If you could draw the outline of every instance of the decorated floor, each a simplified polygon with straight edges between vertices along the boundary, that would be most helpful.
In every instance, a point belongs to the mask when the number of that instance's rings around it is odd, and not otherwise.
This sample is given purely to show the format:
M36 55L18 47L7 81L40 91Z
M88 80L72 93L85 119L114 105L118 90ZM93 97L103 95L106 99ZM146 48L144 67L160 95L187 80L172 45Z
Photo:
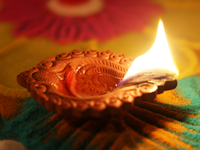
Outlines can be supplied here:
M200 64L200 32L199 28L200 24L200 2L196 0L127 0L123 1L117 0L100 0L96 1L90 0L79 0L75 1L67 0L52 0L48 1L40 0L0 0L0 109L0 148L9 149L19 147L19 149L41 150L46 149L58 150L69 149L134 149L200 149ZM63 52L69 52L74 49L81 50L93 49L98 50L109 50L115 53L122 53L127 56L135 58L149 50L154 42L156 34L158 21L161 17L163 21L168 42L174 62L179 72L177 88L160 94L153 102L143 102L133 106L133 109L129 111L124 111L118 116L111 116L98 119L67 119L47 110L44 106L40 106L30 95L26 89L18 85L16 78L18 74L32 67L51 56L54 56Z

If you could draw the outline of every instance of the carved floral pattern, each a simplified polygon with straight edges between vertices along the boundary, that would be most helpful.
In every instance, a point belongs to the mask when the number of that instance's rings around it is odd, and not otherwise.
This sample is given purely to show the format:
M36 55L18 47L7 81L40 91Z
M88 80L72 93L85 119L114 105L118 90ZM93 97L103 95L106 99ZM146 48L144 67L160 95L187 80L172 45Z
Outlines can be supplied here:
M131 109L131 106L137 101L146 100L151 101L155 98L157 93L161 93L167 89L174 88L167 85L168 82L174 82L174 78L159 79L152 80L149 82L141 83L136 85L115 87L116 85L123 77L127 71L133 60L133 59L126 57L122 54L115 54L109 51L96 51L92 50L80 51L75 50L68 53L63 53L53 57L51 57L46 60L41 62L35 67L23 72L17 76L17 80L20 85L27 88L33 98L37 100L40 105L44 105L49 111L53 111L61 115L69 117L101 117L106 115L119 114L124 109Z

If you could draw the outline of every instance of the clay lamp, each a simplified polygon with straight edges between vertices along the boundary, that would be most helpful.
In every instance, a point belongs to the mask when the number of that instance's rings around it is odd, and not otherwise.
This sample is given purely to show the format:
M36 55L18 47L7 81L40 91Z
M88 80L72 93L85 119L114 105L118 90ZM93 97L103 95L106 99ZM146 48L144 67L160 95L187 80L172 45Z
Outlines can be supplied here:
M174 89L177 85L177 81L175 77L178 73L173 64L167 44L162 23L159 24L157 37L154 45L147 53L134 60L132 58L126 57L122 54L116 54L109 51L104 51L88 50L82 51L74 50L68 53L63 53L41 62L35 67L18 75L17 80L20 85L26 88L30 92L32 97L37 100L40 105L44 105L48 110L67 117L75 117L86 118L91 117L96 118L111 115L119 114L123 110L130 110L136 101L153 101L157 94L164 92L166 90Z

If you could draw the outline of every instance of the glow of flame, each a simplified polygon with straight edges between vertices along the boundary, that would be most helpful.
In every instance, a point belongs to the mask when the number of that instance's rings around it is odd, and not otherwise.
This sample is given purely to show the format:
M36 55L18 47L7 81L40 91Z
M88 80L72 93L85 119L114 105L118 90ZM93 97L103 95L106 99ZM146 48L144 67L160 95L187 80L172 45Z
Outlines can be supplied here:
M148 52L136 58L130 67L128 71L123 79L124 80L130 77L143 71L150 70L155 70L153 69L165 71L178 75L178 71L175 66L171 57L170 51L168 45L165 33L163 24L161 20L160 19L158 27L157 34L155 41L153 45Z

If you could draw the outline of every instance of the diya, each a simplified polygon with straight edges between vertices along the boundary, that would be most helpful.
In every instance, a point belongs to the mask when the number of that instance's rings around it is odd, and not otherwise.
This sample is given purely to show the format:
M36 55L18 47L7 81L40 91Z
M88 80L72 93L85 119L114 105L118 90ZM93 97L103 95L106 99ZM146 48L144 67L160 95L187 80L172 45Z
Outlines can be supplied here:
M32 97L37 100L40 105L44 105L49 111L53 111L60 115L68 117L77 117L86 118L91 117L96 118L108 115L114 115L119 114L123 110L130 110L135 102L144 101L153 101L156 97L156 95L165 91L175 88L177 85L177 80L174 78L177 72L172 65L172 70L169 70L168 65L164 65L164 68L160 66L160 61L153 69L145 66L144 70L140 70L128 75L129 71L128 70L134 66L137 61L142 65L140 61L140 57L133 62L133 59L122 54L115 54L108 50L106 51L98 51L89 49L89 50L82 51L74 50L68 53L63 53L53 57L51 57L46 60L41 62L35 67L23 72L17 76L17 80L20 85L26 88L30 92ZM170 53L165 51L161 53L166 57ZM142 57L146 59L146 56L153 52L148 52ZM160 55L159 59L163 59ZM152 62L148 60L148 64ZM171 64L171 62L167 62L167 64Z

